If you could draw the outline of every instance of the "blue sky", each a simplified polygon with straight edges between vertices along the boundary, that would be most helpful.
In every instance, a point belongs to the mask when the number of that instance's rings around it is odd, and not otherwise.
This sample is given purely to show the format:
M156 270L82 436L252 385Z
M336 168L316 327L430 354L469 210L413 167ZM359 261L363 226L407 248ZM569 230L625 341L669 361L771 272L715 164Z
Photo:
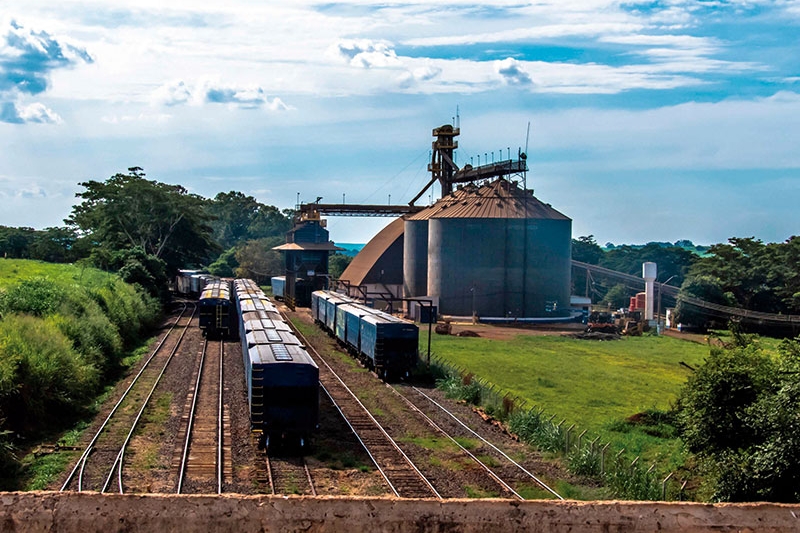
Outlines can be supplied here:
M83 180L103 180L131 166L142 166L151 178L182 185L207 197L237 189L283 209L322 196L324 202L407 203L426 182L432 129L460 114L459 164L523 148L530 121L528 184L538 197L573 219L573 236L593 234L601 244L689 239L704 245L743 235L778 243L797 233L800 189L800 0L618 2L605 0L456 2L287 2L282 6L234 0L210 7L187 1L2 1L0 29L0 224L43 227L63 224ZM342 242L364 242L389 221L385 219L330 218L331 239Z

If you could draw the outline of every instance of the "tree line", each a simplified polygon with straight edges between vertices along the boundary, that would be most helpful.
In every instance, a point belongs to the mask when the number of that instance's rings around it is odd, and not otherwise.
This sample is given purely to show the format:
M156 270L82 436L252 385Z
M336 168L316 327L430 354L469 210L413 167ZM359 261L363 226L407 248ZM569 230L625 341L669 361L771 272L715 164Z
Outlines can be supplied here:
M238 191L222 192L210 199L191 193L183 187L148 179L142 167L130 167L126 173L118 173L104 181L90 180L79 184L84 189L76 195L79 200L63 226L43 229L0 227L0 256L68 263L79 262L108 271L118 272L125 281L141 285L152 295L166 298L166 282L181 268L204 268L214 275L248 277L263 283L284 271L283 256L270 248L282 243L292 224L293 211L262 203Z
M767 313L800 315L800 237L794 236L781 243L766 243L756 238L730 238L727 243L714 244L708 247L703 255L687 250L686 246L669 246L662 243L652 243L639 247L624 245L606 251L596 243L593 235L572 239L572 259L635 275L641 275L642 262L651 261L658 264L659 282L670 280L670 284L681 287L676 309L676 319L702 329L726 325L727 317L712 315L702 309L686 304L680 296L689 296L702 299L712 303ZM639 289L600 279L590 286L590 292L595 302L608 304L615 308L627 306L627 298ZM794 335L796 332L778 330L768 324L743 324L743 326L769 333ZM578 294L585 292L580 279L575 279L573 291Z

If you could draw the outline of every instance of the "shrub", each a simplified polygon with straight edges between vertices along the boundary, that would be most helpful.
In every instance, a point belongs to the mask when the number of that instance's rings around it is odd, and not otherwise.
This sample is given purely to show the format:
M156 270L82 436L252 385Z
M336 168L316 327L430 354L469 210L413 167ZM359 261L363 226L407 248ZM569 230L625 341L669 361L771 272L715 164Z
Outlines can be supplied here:
M96 368L85 360L74 350L70 341L53 323L23 315L9 315L0 320L0 360L2 364L0 391L0 407L11 427L17 429L46 427L47 422L76 413L97 390L98 376Z
M51 279L44 277L37 277L22 281L14 286L10 287L0 294L0 313L23 313L38 316L45 316L54 312L59 308L64 298L65 290Z

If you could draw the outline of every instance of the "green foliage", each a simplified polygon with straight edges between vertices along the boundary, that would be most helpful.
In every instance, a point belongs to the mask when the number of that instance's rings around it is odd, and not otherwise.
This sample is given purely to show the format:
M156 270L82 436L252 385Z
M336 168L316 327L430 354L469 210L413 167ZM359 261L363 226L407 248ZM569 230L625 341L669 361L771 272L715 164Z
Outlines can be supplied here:
M611 309L627 308L629 304L629 298L635 294L623 284L616 284L606 294L601 303L610 306Z
M7 315L0 322L0 359L2 366L0 373L0 408L12 428L23 429L40 426L66 415L73 414L96 390L98 379L97 369L74 350L69 339L51 322L24 315Z
M240 266L236 258L236 247L231 247L221 254L218 259L209 265L207 269L210 274L221 277L234 277L236 268Z
M657 263L659 279L664 280L673 277L672 284L680 284L689 272L691 267L699 259L697 255L685 249L675 246L664 246L660 243L652 242L640 247L622 245L604 253L599 264L606 268L634 275L641 276L642 270L642 263L650 261Z
M705 330L715 325L719 320L709 314L702 309L686 302L687 297L698 298L714 304L729 305L733 303L725 292L719 279L709 275L691 275L682 283L674 315L675 322L694 326Z
M446 397L465 401L474 405L479 405L481 400L481 388L476 382L456 376L450 376L437 382L437 387L441 389L445 392Z
M253 197L247 196L240 192L232 191L226 193L219 193L207 206L208 213L214 218L210 224L213 230L214 239L225 249L229 249L246 241L270 237L283 236L291 227L291 219L286 213L282 213L275 207L262 204Z
M236 276L255 280L259 284L265 283L273 276L282 275L285 271L285 263L283 255L279 252L271 249L285 242L280 236L248 241L236 250L236 260L240 265L236 270Z
M577 239L572 239L572 259L578 261L591 264L599 264L600 261L604 254L603 249L596 242L593 235L591 235L578 237Z
M727 349L715 348L705 364L700 367L684 388L678 404L678 414L683 435L690 448L697 453L701 463L710 474L715 499L726 501L744 501L763 500L789 502L800 502L800 358L800 340L782 342L777 354L766 352L756 343L740 343Z
M0 313L23 313L38 316L43 316L53 313L60 307L65 295L64 288L48 278L41 278L37 277L23 281L0 294Z
M187 265L204 263L216 246L211 239L210 215L206 211L206 200L190 193L183 187L145 179L143 170L138 167L131 167L128 174L116 174L104 182L92 181L80 183L86 190L76 195L84 200L80 204L73 207L72 214L66 221L70 226L88 234L98 245L112 251L140 248L147 255L156 257L166 263L168 271L172 272Z
M353 259L353 257L340 253L335 253L329 256L329 273L332 279L338 279Z

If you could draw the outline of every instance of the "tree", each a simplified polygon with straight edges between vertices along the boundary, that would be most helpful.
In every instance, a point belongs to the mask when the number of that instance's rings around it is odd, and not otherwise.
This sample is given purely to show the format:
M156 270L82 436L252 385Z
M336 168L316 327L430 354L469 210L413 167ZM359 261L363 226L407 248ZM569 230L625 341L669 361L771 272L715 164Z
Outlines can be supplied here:
M240 266L236 258L237 247L231 247L220 255L220 257L208 267L208 272L213 275L221 277L234 277L236 268Z
M730 297L724 293L720 280L712 276L699 276L689 276L681 286L675 310L674 318L676 322L694 326L704 330L714 323L715 317L703 309L687 302L687 297L700 299L710 303L725 305L731 305Z
M784 341L776 354L767 353L756 344L743 342L729 348L713 348L706 362L690 377L680 395L677 405L677 415L683 438L710 475L715 493L715 499L727 501L768 501L800 502L800 340Z
M64 222L90 236L98 244L113 250L140 248L147 254L165 261L169 270L174 271L181 267L205 262L211 252L217 249L211 238L210 217L205 208L206 200L190 193L182 187L145 179L143 170L138 167L131 167L128 174L116 174L104 182L92 181L80 183L86 190L75 195L84 200L74 207L71 216Z
M572 239L572 259L586 263L597 265L604 254L602 249L595 240L593 235L592 235L578 237L577 239Z
M237 249L235 257L240 266L235 271L237 277L250 278L261 284L271 277L283 275L285 271L285 261L282 253L271 249L285 242L280 236L248 241Z
M332 279L338 279L353 259L353 257L340 253L334 253L329 258L329 274Z
M284 235L291 228L291 218L273 206L269 206L258 202L255 198L236 191L231 191L227 193L219 193L208 205L208 212L214 219L211 223L215 240L225 249L235 246L248 240Z
M630 296L633 296L632 291L622 284L618 284L609 289L602 302L608 305L613 309L628 308L630 300Z

